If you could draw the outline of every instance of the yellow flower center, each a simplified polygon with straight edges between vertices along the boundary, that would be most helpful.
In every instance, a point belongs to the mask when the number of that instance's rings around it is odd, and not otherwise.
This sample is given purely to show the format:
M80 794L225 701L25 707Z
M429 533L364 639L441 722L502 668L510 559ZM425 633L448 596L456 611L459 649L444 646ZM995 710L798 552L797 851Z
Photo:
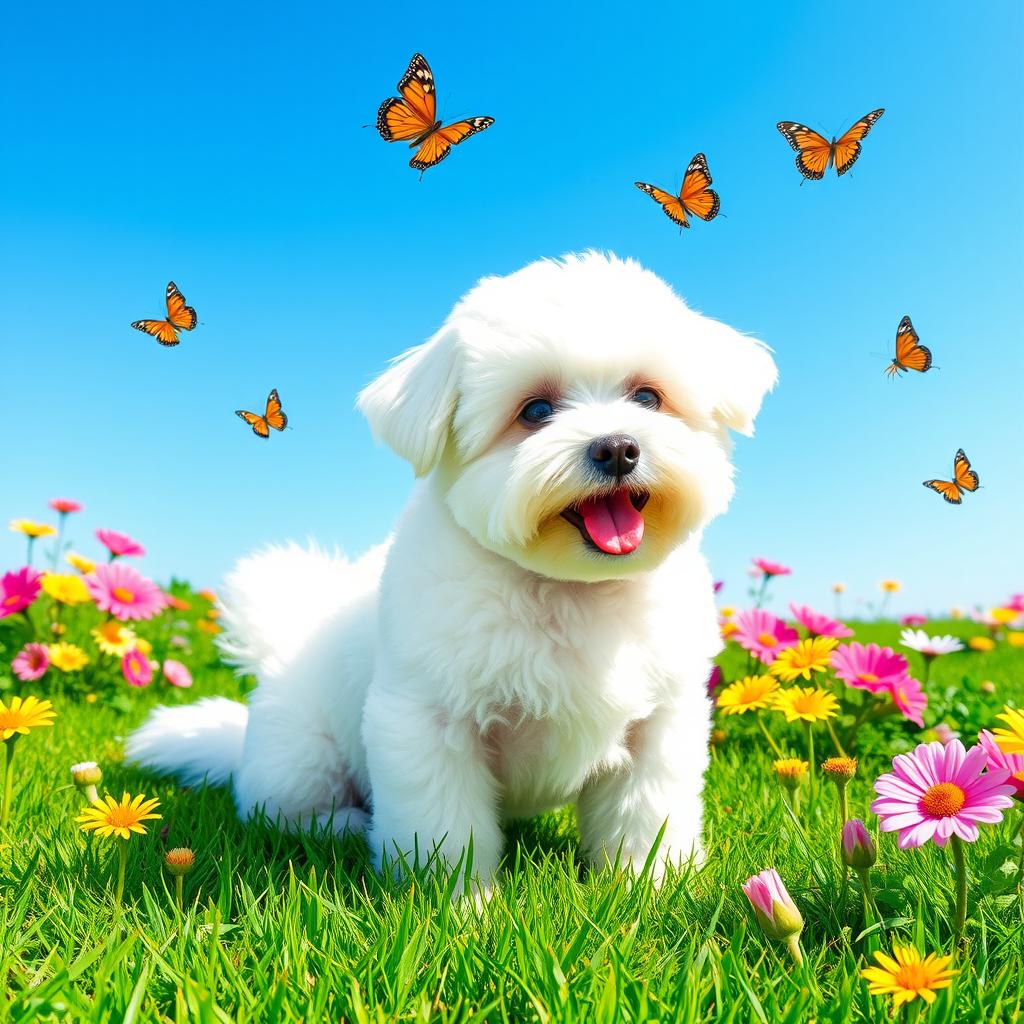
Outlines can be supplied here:
M20 713L10 710L5 711L0 711L0 730L13 729L21 728L24 720Z
M1017 772L1013 774L1012 778L1016 780L1024 782L1024 770Z
M12 607L18 603L21 599L19 595L11 595L5 599L4 604L5 607Z
M966 794L963 789L954 783L944 782L932 786L925 793L920 802L920 809L932 817L943 818L950 817L957 814L962 808L966 800Z
M857 677L859 681L866 683L876 683L879 681L879 677L873 673L867 672L859 673Z
M115 587L112 593L115 598L120 602L126 604L130 604L134 602L135 596L133 592L123 587Z
M778 642L776 637L772 634L763 632L758 635L758 640L761 645L770 648L774 648Z
M138 816L136 810L127 806L120 805L108 809L106 816L107 823L113 827L118 828L128 828L138 823Z

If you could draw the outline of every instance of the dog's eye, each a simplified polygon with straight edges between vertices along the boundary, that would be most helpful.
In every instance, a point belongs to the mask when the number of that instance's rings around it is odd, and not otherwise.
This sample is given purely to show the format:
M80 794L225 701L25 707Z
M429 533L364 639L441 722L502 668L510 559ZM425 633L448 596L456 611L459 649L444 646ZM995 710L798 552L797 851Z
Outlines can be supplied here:
M657 392L650 388L640 388L631 396L631 400L645 407L656 411L661 406L661 397Z
M554 407L550 401L538 398L530 400L523 408L519 415L520 422L528 426L537 426L544 423L554 415Z

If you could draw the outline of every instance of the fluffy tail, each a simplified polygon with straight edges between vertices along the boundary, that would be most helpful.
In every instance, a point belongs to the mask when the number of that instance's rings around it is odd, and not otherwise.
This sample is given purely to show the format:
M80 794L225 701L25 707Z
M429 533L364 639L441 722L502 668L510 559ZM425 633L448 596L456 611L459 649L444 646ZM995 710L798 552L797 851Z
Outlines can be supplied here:
M153 711L142 726L129 737L126 746L126 758L162 774L172 774L185 784L194 785L204 783L218 785L226 783L240 766L249 710L244 705L224 698L204 698L192 705L171 708L160 706Z

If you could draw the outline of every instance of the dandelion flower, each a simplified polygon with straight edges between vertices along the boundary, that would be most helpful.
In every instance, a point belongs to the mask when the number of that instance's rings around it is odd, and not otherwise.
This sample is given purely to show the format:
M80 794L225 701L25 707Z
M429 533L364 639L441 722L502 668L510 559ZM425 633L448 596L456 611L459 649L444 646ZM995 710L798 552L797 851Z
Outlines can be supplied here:
M773 768L779 780L785 784L790 784L801 781L807 774L810 763L796 758L785 758L773 761Z
M814 687L793 687L777 692L774 699L774 709L785 714L787 722L803 721L813 723L830 719L838 713L838 700L828 691Z
M840 639L852 636L854 632L843 624L827 615L813 610L806 606L801 606L791 603L789 607L796 621L807 630L811 636L830 637Z
M876 693L889 689L892 680L901 678L907 674L908 667L906 659L889 648L872 643L867 645L854 642L839 645L832 654L830 663L837 677L843 680L850 686Z
M961 651L965 648L958 638L948 635L929 637L925 631L920 629L904 629L901 634L901 645L917 652L926 658L933 658Z
M79 670L89 663L89 657L81 648L64 640L50 645L48 650L50 663L61 672L73 672Z
M176 687L183 688L192 687L193 681L191 674L186 666L182 663L173 659L165 659L162 666L162 671L167 682Z
M42 576L41 585L42 591L59 603L72 606L90 601L90 593L81 577L77 576L49 573Z
M1011 777L1006 781L1015 788L1014 797L1019 800L1024 801L1024 754L1007 754L1000 748L993 733L987 730L982 730L979 734L979 743L986 751L989 769L1009 771Z
M142 576L130 566L115 563L99 566L86 583L95 600L98 608L122 620L148 620L163 610L165 605L163 593L156 584Z
M26 566L14 572L9 572L0 577L0 619L23 611L35 601L41 589L40 574Z
M736 621L737 628L732 638L743 648L754 655L765 664L771 664L781 650L795 645L799 639L799 635L795 629L787 626L779 619L769 612L759 609L741 612Z
M147 800L142 794L132 798L126 791L119 802L109 795L93 802L91 806L83 810L76 820L84 832L92 831L105 838L113 836L127 840L134 834L145 835L147 830L142 821L162 818L153 812L159 805L159 800L155 798Z
M978 824L996 824L1002 820L1002 810L1012 806L1013 786L1007 784L1010 773L1004 770L985 770L988 760L985 748L977 745L968 752L958 739L944 745L938 741L918 745L913 753L896 755L893 759L893 771L882 775L873 784L878 797L870 809L880 817L882 831L899 831L898 846L902 849L917 847L931 840L942 848L953 835L969 843L979 838Z
M97 538L109 551L112 558L128 556L141 557L145 555L145 550L143 546L127 535L114 530L104 529L98 529L95 534Z
M1015 608L1005 607L998 607L990 610L989 615L991 621L998 625L1005 626L1014 623L1017 619L1021 617L1021 611Z
M997 728L993 731L996 741L1003 752L1009 754L1024 754L1024 713L1007 705L1002 714L995 716L1000 720L1006 723L1009 729Z
M1012 630L1006 632L1006 640L1011 647L1018 648L1024 647L1024 631L1016 630Z
M799 678L810 680L813 674L824 672L829 666L831 655L838 641L832 637L816 636L801 641L795 646L781 650L770 666L770 672L787 682L792 682Z
M949 968L952 957L933 954L924 957L913 947L893 946L893 958L878 950L874 955L879 965L862 969L861 974L869 983L869 992L873 995L892 995L895 1009L920 997L928 1005L936 1000L936 991L950 986L952 979L958 972Z
M142 687L148 686L152 679L153 670L151 661L136 647L126 652L122 659L122 675L131 686Z
M0 739L5 742L15 735L28 735L32 729L53 725L53 720L56 714L49 700L41 700L33 696L24 697L13 696L8 706L0 698Z
M771 703L771 697L778 689L778 682L767 674L758 676L749 676L730 684L718 696L717 705L724 715L739 714L768 707Z
M95 641L98 648L103 654L115 657L122 657L136 645L137 639L134 631L115 620L108 620L92 630L91 634Z
M92 573L96 567L96 563L92 560L85 557L74 552L69 552L66 556L66 561L81 573L86 576Z
M21 681L33 681L42 677L48 669L50 660L47 645L32 642L25 645L12 661L12 671Z
M843 756L827 758L820 766L823 774L838 781L840 780L847 782L855 776L858 764L857 759Z
M55 535L57 531L54 527L48 524L37 523L26 519L12 520L9 526L10 530L14 532L18 532L34 540L40 538Z
M969 649L979 652L991 652L995 647L995 643L992 638L985 636L975 636L968 639L968 643Z

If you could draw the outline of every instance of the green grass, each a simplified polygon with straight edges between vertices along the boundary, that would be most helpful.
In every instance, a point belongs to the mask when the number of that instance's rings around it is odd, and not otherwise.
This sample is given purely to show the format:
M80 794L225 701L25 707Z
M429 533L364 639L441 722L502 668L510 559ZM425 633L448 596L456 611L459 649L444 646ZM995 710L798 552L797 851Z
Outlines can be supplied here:
M87 705L81 693L50 693L60 715L55 724L18 741L14 814L0 846L0 1017L17 1021L595 1022L640 1021L885 1021L888 1002L869 996L859 973L869 943L915 942L924 951L952 952L952 875L949 855L933 846L903 853L884 835L874 876L885 928L865 935L858 885L851 880L845 901L836 856L838 826L835 793L825 786L806 823L806 842L785 815L764 744L749 722L728 720L707 779L706 867L697 874L672 875L660 889L582 864L571 811L512 826L499 892L481 914L450 900L443 881L422 872L408 885L381 880L372 872L361 840L281 834L267 827L239 824L226 790L184 789L122 764L121 740L156 701L190 701L209 693L241 694L243 686L212 662L199 671L192 691L102 689L102 699ZM928 1012L932 1021L1012 1021L1023 1019L1024 901L1014 881L1021 814L1016 809L968 850L970 886L966 942L954 957L959 978ZM1024 703L1024 652L1002 644L991 654L966 653L938 660L929 683L929 724L944 719L970 736L1007 702ZM124 909L112 905L115 860L112 841L86 837L72 821L84 800L69 782L68 765L88 758L102 762L105 789L159 796L163 817L146 836L132 839ZM759 932L738 884L767 865L778 867L805 916L805 969L795 969ZM895 751L910 749L920 734L902 723L887 721L860 736L861 771L851 788L851 812L869 820L870 783ZM178 844L194 848L199 864L185 880L185 914L177 915L162 854ZM895 642L895 625L858 626L858 638ZM801 736L773 719L774 732L799 753ZM962 622L931 625L965 635L978 629ZM822 732L818 752L830 749Z

